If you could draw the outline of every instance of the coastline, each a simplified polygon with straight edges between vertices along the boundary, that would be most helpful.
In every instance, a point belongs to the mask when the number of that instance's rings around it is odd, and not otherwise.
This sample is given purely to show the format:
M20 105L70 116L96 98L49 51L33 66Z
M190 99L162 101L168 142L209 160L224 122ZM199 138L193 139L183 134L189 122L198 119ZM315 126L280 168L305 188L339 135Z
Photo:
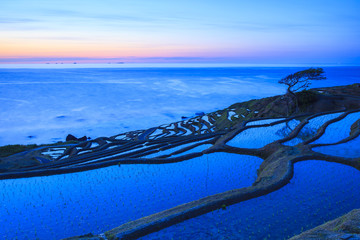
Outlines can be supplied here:
M118 139L121 141L137 141L136 145L151 139L155 132L162 131L167 134L159 134L156 138L168 137L172 135L178 137L184 137L188 140L188 134L200 137L210 138L217 135L221 136L228 132L234 133L233 129L240 126L245 126L246 122L264 119L286 118L288 119L305 117L310 114L315 114L321 112L330 112L343 111L345 106L348 109L355 109L359 104L358 100L360 84L352 84L354 85L323 88L317 88L297 93L300 98L300 105L303 110L299 113L295 113L295 107L293 101L289 111L293 113L288 117L288 111L284 107L284 101L281 95L259 99L255 99L240 103L236 103L231 105L227 108L189 119L142 130L131 131L119 134L109 137L99 138L89 141L79 143L75 141L65 142L59 142L54 144L32 145L7 145L0 148L0 167L3 160L16 153L21 154L19 159L16 154L13 157L27 166L37 166L39 161L33 157L38 154L40 158L48 160L47 162L57 161L60 155L54 158L48 155L42 155L43 149L48 149L53 147L66 148L66 152L79 145L80 147L91 148L91 144L104 144L105 139ZM204 125L205 129L197 129L192 126ZM10 170L5 166L0 168L4 171ZM190 137L189 142L194 141ZM30 165L25 161L32 162Z
M240 102L278 95L285 92L285 88L276 82L281 76L300 69L295 67L233 67L222 68L212 67L210 68L172 68L74 69L5 69L0 71L1 78L0 87L4 92L0 101L3 110L0 114L0 146L11 144L49 144L64 140L69 133L79 137L86 135L92 138L114 135L121 132L148 128L180 120L184 117L195 117L197 112L211 112L225 108L236 102ZM353 84L360 76L359 67L326 67L328 81L314 81L312 87L331 87L341 84L346 85Z

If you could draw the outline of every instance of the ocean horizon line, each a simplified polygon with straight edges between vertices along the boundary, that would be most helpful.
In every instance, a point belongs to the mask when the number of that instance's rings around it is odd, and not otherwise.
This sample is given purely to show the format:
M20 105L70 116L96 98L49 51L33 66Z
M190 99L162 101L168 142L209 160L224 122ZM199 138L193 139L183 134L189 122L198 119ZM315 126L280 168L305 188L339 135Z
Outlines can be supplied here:
M0 69L19 69L23 68L46 69L78 68L205 68L230 67L280 67L360 67L360 64L320 64L316 63L282 64L273 64L265 63L261 64L231 63L130 63L123 62L119 63L79 63L76 62L72 63L24 63L20 64L16 63L0 63Z

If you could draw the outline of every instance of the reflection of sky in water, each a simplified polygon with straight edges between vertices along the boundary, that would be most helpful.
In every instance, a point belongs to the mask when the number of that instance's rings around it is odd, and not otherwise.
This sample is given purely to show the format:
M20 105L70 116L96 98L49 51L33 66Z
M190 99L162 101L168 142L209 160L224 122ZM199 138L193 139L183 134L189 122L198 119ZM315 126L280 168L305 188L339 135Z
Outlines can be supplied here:
M312 150L325 154L336 156L353 158L357 158L360 157L360 137L358 137L346 143L344 143L335 145L318 147L312 148Z
M239 134L229 141L228 140L227 145L243 148L260 148L274 141L284 138L288 132L288 128L293 129L300 123L296 120L291 120L288 124L284 123L277 124L273 126L253 128L247 129Z
M360 208L360 175L359 171L348 166L332 163L317 161L307 161L296 163L294 177L288 185L277 191L256 199L250 200L230 206L225 210L220 210L212 212L170 227L142 238L143 239L223 239L286 239L305 230L312 228L342 215L355 208Z
M186 161L172 164L148 165L121 165L83 172L68 174L0 181L0 216L1 222L0 229L1 239L15 239L15 235L20 239L56 239L89 233L100 233L115 227L123 223L210 195L237 188L250 186L256 180L256 171L263 160L255 157L224 153L214 153Z
M356 112L358 113L353 113L348 115L343 119L339 121L333 123L328 126L325 131L325 134L315 141L312 143L335 143L346 138L347 137L349 137L350 133L351 127L356 121L360 119L360 112Z
M318 128L322 126L323 124L332 119L337 117L343 113L333 113L335 114L330 114L322 115L318 117L310 119L308 123L304 126L297 136L297 137L291 140L284 143L284 145L294 146L295 145L302 142L307 140L312 137L316 134Z
M236 102L284 93L285 88L276 83L280 78L303 68L253 68L249 67L213 68L122 68L92 69L88 68L70 69L0 69L0 145L15 143L45 143L63 140L67 134L71 133L79 137L87 135L93 138L100 136L111 136L125 131L148 128L180 120L182 116L193 116L197 111L209 112L227 107ZM337 80L341 78L341 84L349 84L357 81L356 75L357 71L346 68L326 68L328 81L314 82L314 86L325 86L340 85Z
M350 114L340 121L330 124L327 128L324 135L313 143L335 143L350 136L350 129L352 125L360 118L360 112ZM317 147L313 148L314 151L335 156L340 156L353 158L360 157L360 137L358 137L346 143L326 146Z

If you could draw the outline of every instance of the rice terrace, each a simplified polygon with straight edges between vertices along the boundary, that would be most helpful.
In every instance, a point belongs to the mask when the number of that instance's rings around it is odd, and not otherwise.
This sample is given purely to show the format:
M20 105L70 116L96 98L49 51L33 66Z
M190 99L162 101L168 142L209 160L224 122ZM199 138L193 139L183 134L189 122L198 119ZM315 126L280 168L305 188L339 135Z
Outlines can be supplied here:
M312 165L322 168L328 174L335 170L327 163L320 163L315 160L320 160L349 166L341 170L359 179L355 172L360 170L360 162L358 144L360 132L360 87L358 83L349 86L313 89L297 93L299 100L297 112L295 101L290 101L282 96L277 96L235 104L225 109L177 122L148 129L124 133L109 137L102 137L87 141L43 146L1 158L2 179L3 196L8 197L13 193L4 186L21 186L16 182L25 177L35 177L28 180L33 182L27 191L36 202L22 207L33 214L44 206L44 198L52 198L56 196L44 196L43 192L57 177L65 181L81 182L81 191L89 191L104 200L104 206L97 204L93 206L85 199L79 199L73 191L60 184L52 193L62 197L66 210L62 217L73 223L67 211L83 213L87 211L85 218L95 230L97 224L106 224L106 216L102 212L104 207L111 208L122 214L117 221L122 225L95 236L94 239L135 239L171 226L219 210L232 212L231 205L236 206L247 200L257 198L287 186L296 172L296 166L303 164L309 169ZM356 199L359 193L356 184L346 192ZM96 189L104 183L107 189ZM16 206L10 211L17 212L20 206ZM32 234L41 234L34 229ZM112 187L119 186L121 190Z

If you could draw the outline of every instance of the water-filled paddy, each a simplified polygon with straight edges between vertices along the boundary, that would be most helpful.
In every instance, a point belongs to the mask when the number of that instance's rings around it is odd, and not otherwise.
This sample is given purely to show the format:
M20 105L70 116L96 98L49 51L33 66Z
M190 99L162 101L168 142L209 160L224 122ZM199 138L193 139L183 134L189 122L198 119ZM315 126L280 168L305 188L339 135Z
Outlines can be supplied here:
M293 146L298 144L309 139L315 135L318 128L328 121L337 117L341 115L343 113L332 113L334 114L329 114L321 115L321 116L310 119L308 123L303 127L297 136L297 137L291 140L284 143L286 145Z
M273 126L262 127L254 128L250 128L240 133L231 140L227 142L228 145L236 147L249 148L260 148L272 142L283 138L290 132L289 128L294 129L300 122L296 120L292 120L287 123L280 123ZM267 120L265 121L270 121L275 119Z
M325 154L342 157L345 156L345 157L354 158L360 157L360 137L358 137L346 143L344 143L335 145L325 146L318 147L312 148L312 150Z
M142 238L147 240L152 239L236 239L273 239L275 240L286 239L305 230L309 229L340 216L355 208L360 208L360 172L351 167L335 163L331 163L320 161L306 161L295 164L295 172L294 177L289 184L277 191L261 197L227 207L226 210L219 210L191 219L155 233L149 235Z
M123 223L210 195L236 188L249 186L256 178L256 171L262 160L255 157L224 153L214 153L182 162L172 164L152 165L128 165L114 166L90 171L68 174L0 181L0 195L1 203L0 214L2 239L36 239L56 239L93 232L97 234L115 227Z
M344 139L350 135L351 126L358 120L360 119L360 112L356 112L348 115L343 119L339 121L330 124L327 128L324 135L323 134L320 138L313 142L314 143L335 143Z

